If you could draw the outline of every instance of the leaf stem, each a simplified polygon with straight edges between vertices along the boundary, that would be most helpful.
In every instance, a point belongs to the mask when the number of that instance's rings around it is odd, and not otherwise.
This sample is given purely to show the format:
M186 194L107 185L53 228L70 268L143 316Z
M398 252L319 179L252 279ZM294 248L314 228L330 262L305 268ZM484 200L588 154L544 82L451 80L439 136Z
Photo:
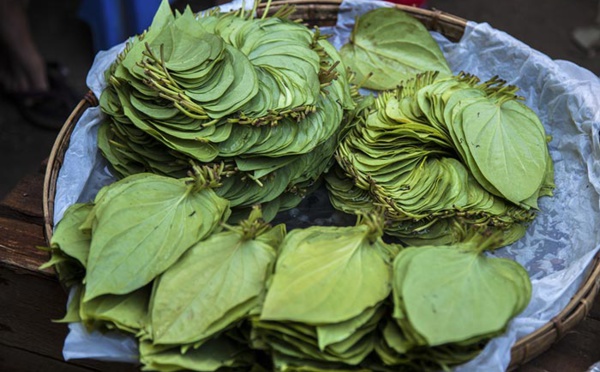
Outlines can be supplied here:
M263 218L262 211L260 205L254 205L250 213L248 218L239 222L238 226L232 226L224 223L223 227L230 231L236 232L241 235L242 242L243 241L251 240L263 234L271 228L271 225L265 222Z

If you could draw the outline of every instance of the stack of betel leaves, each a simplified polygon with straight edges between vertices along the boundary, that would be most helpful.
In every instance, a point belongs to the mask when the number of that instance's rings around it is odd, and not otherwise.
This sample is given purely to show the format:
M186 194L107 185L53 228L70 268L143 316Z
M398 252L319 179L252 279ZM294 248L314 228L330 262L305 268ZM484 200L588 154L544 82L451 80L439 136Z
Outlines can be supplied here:
M88 330L121 332L136 340L143 371L248 371L422 371L447 369L475 358L529 303L532 287L526 270L516 262L494 257L488 253L520 238L538 213L537 198L553 194L553 168L542 123L516 94L516 88L495 77L485 83L467 73L453 75L437 44L419 21L394 8L377 9L358 18L349 42L339 53L318 32L290 19L291 9L284 6L271 17L255 18L255 10L195 15L189 10L174 16L165 0L147 32L132 39L106 74L108 86L99 100L106 119L100 127L98 145L120 180L101 189L93 202L72 205L56 225L49 250L61 281L73 289L64 322L82 322ZM324 177L332 207L357 217L355 226L313 226L269 225L279 211L296 206ZM361 97L351 76L372 92Z
M117 60L106 73L108 87L100 97L100 107L108 117L99 130L99 147L117 174L121 177L141 172L150 172L180 178L190 169L190 161L200 164L224 163L227 175L216 192L229 200L235 212L261 202L270 219L280 210L296 206L303 196L316 185L320 175L327 168L336 145L335 138L345 111L354 108L345 69L340 65L338 52L317 32L287 18L290 9L285 7L271 18L254 18L254 12L240 10L229 13L211 12L199 18L188 8L184 13L173 16L167 2L163 2L147 32L132 39Z
M484 256L484 251L498 245L497 239L499 235L486 236L470 234L463 242L450 246L427 246L406 248L397 255L394 262L392 286L393 290L393 312L382 327L380 338L375 350L386 366L408 366L410 370L437 370L468 361L477 355L488 340L504 332L507 323L515 316L522 312L528 304L531 296L531 284L527 271L513 260Z
M336 208L349 212L372 209L376 205L384 205L390 223L385 232L400 238L406 244L453 243L464 239L462 225L483 226L504 232L504 245L516 241L525 234L527 224L535 218L538 197L553 194L553 165L549 155L545 131L538 117L516 94L517 88L495 77L483 83L476 77L466 74L450 75L443 69L415 74L410 73L375 98L365 97L337 148L336 157L340 169L330 173L327 179L332 202ZM415 56L423 49L423 65L436 67L443 56L437 45L424 43L414 46L414 36L403 36L401 26L392 35L394 43L382 42L378 53L389 57L404 38L411 47L407 63L414 63ZM394 17L378 22L388 11L380 8L357 23L355 39L362 29L364 37L374 38L392 24ZM364 62L347 61L360 66L361 70L384 68L387 61L375 57ZM400 13L395 24L407 22L408 18ZM389 68L403 61L399 56ZM344 61L355 54L344 53Z
M383 220L377 214L364 216L354 227L322 227L318 226L293 230L288 234L280 249L274 276L260 314L254 322L255 337L260 345L273 352L273 361L276 368L285 370L287 366L303 366L311 368L341 368L345 365L359 365L374 349L377 327L386 313L384 304L390 293L392 274L391 261L398 251L398 246L385 244L382 239Z

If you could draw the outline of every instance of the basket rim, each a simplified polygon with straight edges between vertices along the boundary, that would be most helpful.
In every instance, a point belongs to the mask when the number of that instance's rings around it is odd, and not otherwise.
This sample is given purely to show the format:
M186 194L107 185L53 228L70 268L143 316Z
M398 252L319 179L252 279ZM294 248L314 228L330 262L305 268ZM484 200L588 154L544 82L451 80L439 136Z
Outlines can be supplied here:
M42 205L44 224L43 231L46 242L49 247L53 231L54 209L54 200L56 192L56 183L61 166L64 158L64 154L69 145L70 137L75 126L81 116L88 107L98 106L98 102L93 92L88 91L76 106L64 123L55 140L48 158L44 177L42 199L43 207Z
M511 349L511 360L507 370L513 370L526 363L547 350L571 329L581 322L589 313L596 297L600 290L600 250L588 266L587 273L581 285L565 307L553 318L535 331L517 340ZM56 190L56 183L66 150L68 148L71 134L80 117L88 108L98 106L98 101L93 92L88 91L66 120L54 143L47 163L43 187L43 215L44 221L43 232L48 245L51 241L53 229L54 201ZM425 24L428 29L439 31L444 34L444 25L451 27L459 33L452 38L458 41L463 33L468 21L463 18L437 10L429 10L407 5L394 4L395 7L417 17ZM308 6L340 6L343 0L295 0L283 1L271 1L272 8L285 5ZM259 10L264 9L266 4L260 3Z
M426 9L415 6L391 3L396 8L403 10L412 14L427 16L433 18L437 18L457 23L466 26L467 20L461 17L435 9L431 10ZM340 6L344 0L286 0L278 0L276 1L272 1L270 6L274 7L286 5L318 5L320 6L325 5ZM258 5L259 10L266 7L265 2Z
M512 370L541 354L558 341L570 330L580 323L590 313L597 295L600 291L600 251L598 251L589 264L587 269L587 273L579 288L567 304L556 316L535 331L517 340L511 349L511 362L508 370Z
M390 3L394 7L404 11L414 16L426 25L428 29L441 32L452 41L458 41L463 34L468 22L469 21L458 16L435 9L431 10L409 5ZM343 0L277 0L270 3L270 9L285 5L291 5L299 7L306 6L310 7L331 6L339 8ZM451 28L459 34L453 35L443 32L446 27ZM266 4L262 3L258 5L258 10L262 10L266 8Z

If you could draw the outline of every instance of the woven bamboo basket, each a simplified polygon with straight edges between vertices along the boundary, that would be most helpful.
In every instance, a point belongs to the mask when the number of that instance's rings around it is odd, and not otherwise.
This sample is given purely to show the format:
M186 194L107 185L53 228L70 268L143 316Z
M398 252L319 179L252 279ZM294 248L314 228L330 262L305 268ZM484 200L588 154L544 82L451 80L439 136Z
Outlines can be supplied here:
M600 252L595 257L579 289L560 313L543 326L534 332L518 340L511 349L511 361L508 369L513 370L526 363L547 350L578 324L589 314L596 296L600 290ZM98 105L98 100L92 92L88 92L82 99L68 118L58 135L50 154L45 175L43 195L44 232L48 244L52 236L53 226L54 200L56 189L56 182L73 129L84 111L89 107L94 107ZM289 0L289 1L272 1L269 12L274 12L285 4L292 4L296 6L295 17L301 19L309 25L326 26L334 26L337 20L337 16L342 0ZM439 32L452 41L459 41L465 30L467 20L438 10L428 10L410 6L396 5L396 7L410 14L419 20L430 30ZM264 3L258 8L259 16L265 10Z

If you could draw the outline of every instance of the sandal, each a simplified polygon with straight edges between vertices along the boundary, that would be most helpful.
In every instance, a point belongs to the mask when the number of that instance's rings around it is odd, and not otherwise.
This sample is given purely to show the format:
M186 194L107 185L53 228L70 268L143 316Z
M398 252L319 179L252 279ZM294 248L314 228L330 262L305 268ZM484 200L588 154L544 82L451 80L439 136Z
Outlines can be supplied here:
M77 104L78 100L77 96L71 88L67 85L66 80L67 74L65 68L56 63L47 63L47 73L49 85L49 90L40 92L29 92L7 93L7 95L17 108L22 116L33 125L46 129L57 130L61 128L70 114Z

